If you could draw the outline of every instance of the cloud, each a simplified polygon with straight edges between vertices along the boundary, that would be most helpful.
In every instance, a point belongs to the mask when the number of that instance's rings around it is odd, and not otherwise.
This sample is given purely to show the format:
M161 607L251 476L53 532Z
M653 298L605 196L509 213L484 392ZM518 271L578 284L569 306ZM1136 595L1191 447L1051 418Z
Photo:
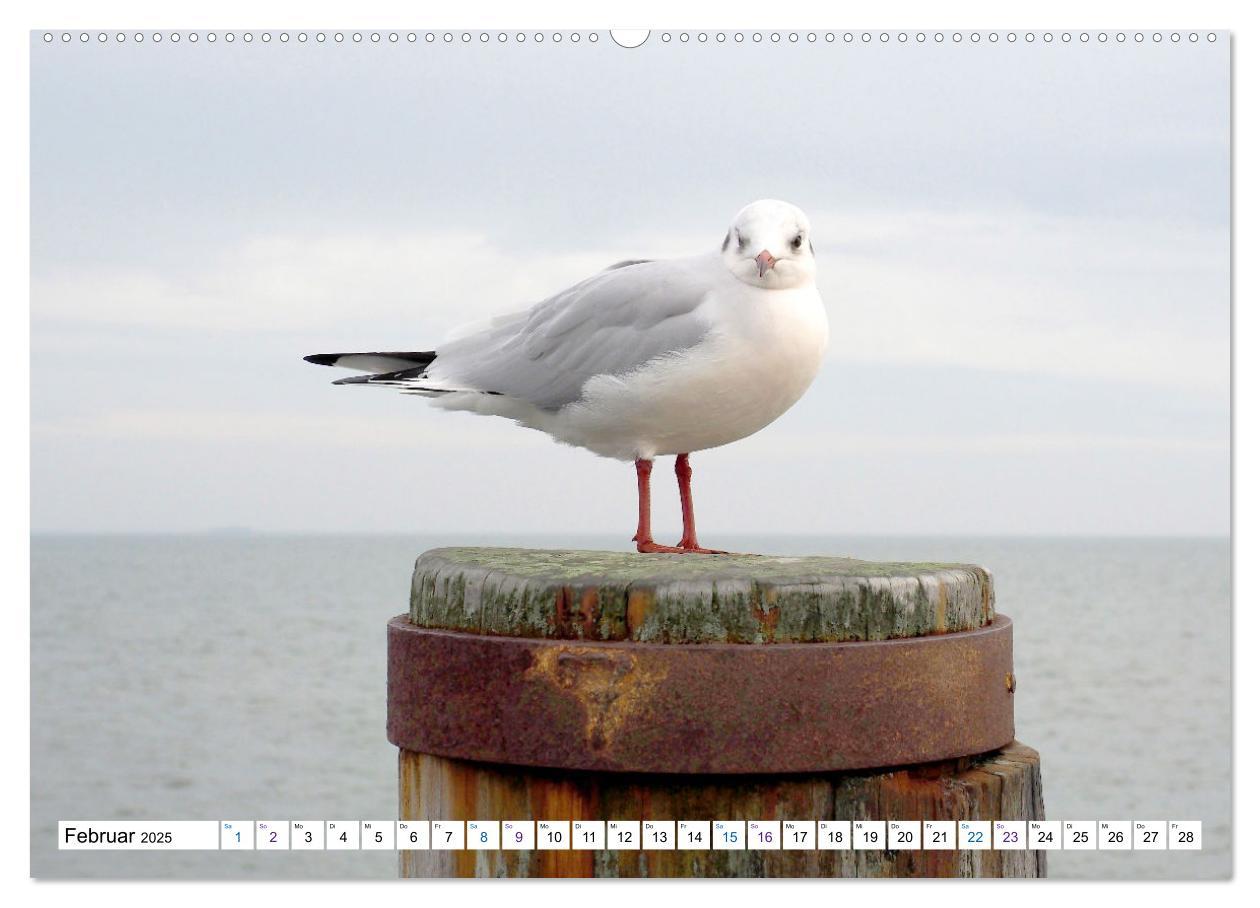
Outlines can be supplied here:
M266 235L193 259L175 255L162 264L137 264L62 270L33 276L32 305L35 318L65 322L226 331L311 331L351 321L365 322L415 313L420 318L472 318L521 307L618 260L618 253L592 250L543 257L522 255L491 244L485 236L466 233L354 234Z
M1010 454L1020 455L1116 452L1139 454L1163 453L1229 455L1228 437L1213 438L1078 432L898 433L842 432L823 430L816 432L797 432L756 435L740 443L745 451L766 456L837 456L847 454L868 455L877 454L906 455L972 454L982 457Z
M820 283L832 323L832 356L852 361L938 365L1125 381L1227 394L1229 343L1228 231L1196 222L1042 215L1021 211L935 211L813 212L821 269ZM262 236L195 257L176 255L162 263L79 268L34 274L32 293L35 342L42 346L60 331L95 324L137 329L378 336L385 326L408 325L408 339L433 331L435 343L455 325L528 305L628 255L666 255L712 248L713 236L646 232L559 253L520 252L506 241L468 232L381 234L318 233Z
M308 446L362 450L366 447L463 451L479 449L543 449L555 444L542 433L523 431L505 421L466 416L456 421L450 414L401 411L391 419L339 412L335 418L314 413L216 408L119 407L88 414L43 421L32 427L36 440L62 438L223 444L237 447L243 444ZM980 455L1108 452L1229 454L1229 439L1224 436L1214 438L1079 432L974 432L940 433L841 431L825 428L814 431L775 431L758 434L739 443L743 452L767 458L883 454L973 454Z
M1114 380L1227 394L1229 378L1229 238L1227 229L1189 222L978 211L967 212L907 211L821 217L817 229L836 241L823 240L821 285L831 308L833 354L852 360L940 365Z
M510 448L534 448L554 444L543 434L523 431L506 421L479 419L467 414L457 422L449 414L423 412L429 408L419 401L400 400L400 410L391 419L339 412L336 416L269 410L250 410L215 407L117 407L85 414L41 420L31 426L35 440L82 439L192 443L201 446L221 444L238 448L242 445L284 445L361 450L386 447L431 451L442 449L466 451L479 447Z

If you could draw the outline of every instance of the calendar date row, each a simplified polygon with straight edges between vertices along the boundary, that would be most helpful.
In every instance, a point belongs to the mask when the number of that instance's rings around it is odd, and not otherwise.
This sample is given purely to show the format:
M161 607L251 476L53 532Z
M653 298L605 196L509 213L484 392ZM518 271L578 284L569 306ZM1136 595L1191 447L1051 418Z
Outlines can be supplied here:
M59 824L58 847L63 850L586 850L962 850L1202 850L1202 821L920 820L521 820L254 820L208 821L64 821Z

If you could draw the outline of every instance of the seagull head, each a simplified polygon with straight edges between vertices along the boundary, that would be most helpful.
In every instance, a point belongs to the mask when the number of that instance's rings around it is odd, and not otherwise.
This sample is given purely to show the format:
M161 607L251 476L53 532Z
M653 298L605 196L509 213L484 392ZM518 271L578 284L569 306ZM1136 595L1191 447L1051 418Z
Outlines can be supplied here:
M787 289L812 284L816 271L814 253L809 222L803 211L788 203L775 200L761 200L748 205L737 214L723 241L721 251L724 262L736 278L751 285L769 289Z

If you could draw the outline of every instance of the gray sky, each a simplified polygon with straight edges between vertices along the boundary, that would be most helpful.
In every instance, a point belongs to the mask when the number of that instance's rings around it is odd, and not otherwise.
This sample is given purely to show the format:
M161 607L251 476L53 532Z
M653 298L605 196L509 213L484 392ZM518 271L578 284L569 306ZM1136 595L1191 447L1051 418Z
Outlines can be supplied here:
M829 360L805 400L758 436L693 458L701 532L1225 534L1229 528L1229 52L1227 43L1026 45L660 44L621 50L604 37L597 45L416 45L32 44L32 527L37 531L190 530L231 525L273 530L633 532L634 470L495 419L440 412L383 390L329 387L333 372L302 363L305 352L432 347L456 324L528 304L621 258L689 254L715 247L735 211L757 197L784 197L810 213L833 337ZM670 470L659 471L658 539L678 527Z

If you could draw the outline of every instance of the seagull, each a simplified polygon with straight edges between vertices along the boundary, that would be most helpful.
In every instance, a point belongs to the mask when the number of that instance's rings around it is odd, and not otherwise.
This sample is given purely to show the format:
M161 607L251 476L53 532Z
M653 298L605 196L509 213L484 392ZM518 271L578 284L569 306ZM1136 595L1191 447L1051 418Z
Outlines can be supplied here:
M388 387L428 399L437 407L504 417L596 454L635 463L638 497L637 552L650 553L727 554L698 543L692 497L690 454L748 437L777 419L803 395L821 367L830 329L815 281L816 264L809 220L799 208L778 200L760 200L740 209L717 249L701 255L672 259L622 261L526 309L456 331L448 342L429 351L314 354L307 362L368 372L333 383ZM651 530L650 479L655 457L673 455L680 496L684 534L676 547L655 543Z

